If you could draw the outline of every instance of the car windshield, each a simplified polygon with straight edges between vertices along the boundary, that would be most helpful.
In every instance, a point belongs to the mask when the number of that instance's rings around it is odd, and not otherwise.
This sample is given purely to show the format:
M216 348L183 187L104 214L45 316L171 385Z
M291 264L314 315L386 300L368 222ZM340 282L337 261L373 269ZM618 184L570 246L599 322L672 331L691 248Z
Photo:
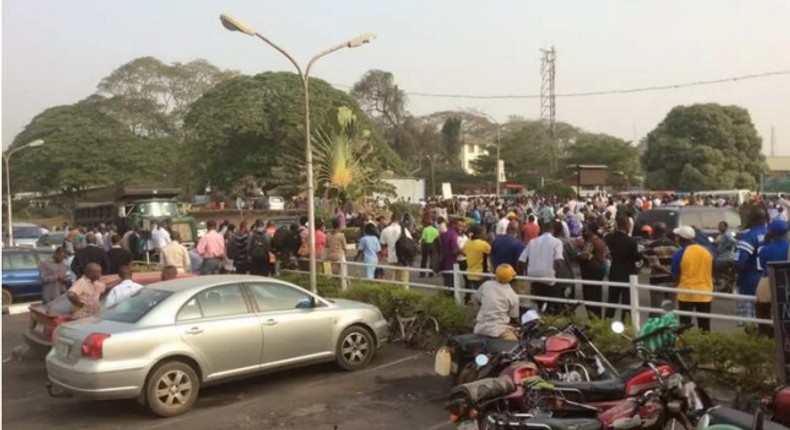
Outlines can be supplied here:
M160 201L158 202L148 202L137 204L134 211L147 216L158 217L177 217L179 213L178 203L167 201Z
M113 307L106 309L102 315L102 319L121 322L131 323L135 323L169 296L173 293L156 289L144 288L136 294L121 301Z
M40 228L36 227L14 227L13 230L14 238L19 239L35 239L39 238L42 234Z

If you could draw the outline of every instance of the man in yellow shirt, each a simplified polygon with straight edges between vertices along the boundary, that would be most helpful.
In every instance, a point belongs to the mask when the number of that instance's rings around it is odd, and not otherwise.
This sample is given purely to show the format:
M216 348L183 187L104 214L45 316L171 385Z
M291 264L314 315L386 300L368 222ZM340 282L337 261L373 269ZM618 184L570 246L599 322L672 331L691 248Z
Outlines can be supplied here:
M475 274L478 273L482 274L485 270L485 267L488 256L491 252L491 245L484 239L485 235L483 227L479 225L474 225L471 230L471 239L466 242L464 249L467 261L468 283L469 288L477 290L484 280L483 276Z
M696 231L690 226L678 227L673 231L681 247L673 256L671 265L672 273L677 281L678 289L713 292L713 256L710 250L695 242ZM681 292L677 295L679 310L684 311L693 311L701 313L711 313L712 296ZM697 317L697 324L700 330L710 331L710 319ZM691 316L680 316L681 325L691 323Z

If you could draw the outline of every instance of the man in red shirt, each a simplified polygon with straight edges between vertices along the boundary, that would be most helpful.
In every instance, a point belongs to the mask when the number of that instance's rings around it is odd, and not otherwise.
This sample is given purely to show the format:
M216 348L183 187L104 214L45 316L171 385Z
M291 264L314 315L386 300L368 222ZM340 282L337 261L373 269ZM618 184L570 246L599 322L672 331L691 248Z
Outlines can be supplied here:
M535 215L529 215L526 223L523 228L523 241L527 244L533 239L540 235L540 228L536 221Z

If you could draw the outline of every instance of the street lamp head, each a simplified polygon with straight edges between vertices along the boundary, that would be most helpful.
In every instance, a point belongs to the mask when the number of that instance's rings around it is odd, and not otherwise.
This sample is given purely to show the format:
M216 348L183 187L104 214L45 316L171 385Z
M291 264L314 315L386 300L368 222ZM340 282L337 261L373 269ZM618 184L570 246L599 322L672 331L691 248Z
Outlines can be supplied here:
M375 34L371 33L366 33L364 34L352 39L347 42L347 47L352 48L358 47L371 42L376 36Z
M31 147L37 147L41 146L45 143L44 140L40 139L38 139L31 142L24 146Z
M256 30L251 26L245 22L231 15L227 14L221 14L220 19L223 26L227 29L231 31L236 31L252 36L256 35Z

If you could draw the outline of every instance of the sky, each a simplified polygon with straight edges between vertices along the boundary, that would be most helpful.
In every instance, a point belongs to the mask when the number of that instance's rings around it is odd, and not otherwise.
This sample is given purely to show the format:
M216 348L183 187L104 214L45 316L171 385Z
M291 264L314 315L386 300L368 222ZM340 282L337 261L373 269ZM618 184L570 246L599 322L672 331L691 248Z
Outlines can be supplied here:
M556 93L565 93L630 88L724 78L790 69L790 0L331 0L224 0L2 0L2 143L5 148L33 117L48 107L76 102L95 92L99 81L122 64L140 56L154 56L166 62L185 62L202 57L222 68L253 74L269 70L292 71L292 66L281 55L257 39L224 30L217 16L225 11L243 19L304 62L323 49L365 32L376 32L377 40L360 48L340 51L317 62L312 75L337 85L352 85L369 69L392 71L399 86L408 92L488 95L539 94L541 48L556 47ZM776 155L790 155L790 74L755 80L665 91L580 98L556 98L556 118L593 132L608 133L631 141L643 138L676 105L711 102L747 107L769 154L771 127L775 129ZM417 116L441 110L470 109L486 112L503 122L511 115L540 118L540 102L538 98L495 100L450 99L410 95L407 109Z

